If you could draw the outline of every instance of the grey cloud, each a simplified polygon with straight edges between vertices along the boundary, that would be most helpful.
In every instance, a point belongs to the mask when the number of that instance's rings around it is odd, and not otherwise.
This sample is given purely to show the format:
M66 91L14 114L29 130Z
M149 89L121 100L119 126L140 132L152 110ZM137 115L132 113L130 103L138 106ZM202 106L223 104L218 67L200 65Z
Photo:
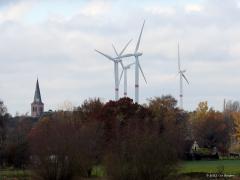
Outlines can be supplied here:
M146 98L168 94L172 94L178 99L178 88L177 67L177 41L180 41L182 63L187 72L190 82L190 86L184 86L185 104L187 109L195 108L200 100L209 100L216 108L221 109L219 103L224 96L238 98L239 83L237 78L239 74L239 55L237 49L240 40L238 36L240 27L238 21L240 15L235 1L224 0L225 4L216 0L202 3L205 8L203 12L192 14L185 13L183 7L176 6L176 14L172 16L161 16L145 12L141 6L132 6L124 8L124 13L119 14L120 10L97 17L88 17L78 13L70 18L59 21L53 18L41 24L29 25L13 22L7 22L0 24L0 66L5 68L0 72L0 96L6 103L10 112L14 114L17 110L23 113L29 110L33 95L36 77L39 77L42 94L47 109L54 109L57 105L65 100L69 100L79 105L83 100L89 97L102 97L105 101L114 97L113 65L103 57L95 53L93 49L98 49L113 55L111 44L115 44L120 50L130 38L134 38L127 52L132 52L135 46L143 19L147 19L140 48L144 53L140 60L148 80L147 86L141 78L140 87L141 102L145 102ZM132 70L129 74L129 94L134 97L134 73ZM226 88L227 85L235 88ZM233 46L236 50L232 51Z
M0 2L0 6L4 6L15 3L22 1L23 0L1 0Z

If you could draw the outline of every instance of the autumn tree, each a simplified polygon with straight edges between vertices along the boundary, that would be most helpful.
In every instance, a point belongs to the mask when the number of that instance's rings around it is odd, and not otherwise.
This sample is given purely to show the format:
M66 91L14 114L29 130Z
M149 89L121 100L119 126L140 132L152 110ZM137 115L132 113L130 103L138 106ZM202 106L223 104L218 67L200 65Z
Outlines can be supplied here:
M11 119L11 121L15 121L15 125L11 127L9 125L8 130L7 137L5 147L5 154L6 162L8 166L13 166L17 168L24 168L28 165L30 156L28 139L27 138L29 133L35 122L34 121L31 117L19 116L21 117L16 117Z
M9 114L7 113L7 109L3 102L3 101L0 100L0 146L3 145L4 141L6 137L6 128L9 117Z
M180 156L187 147L185 147L190 135L189 132L188 115L186 111L180 110L177 106L177 100L170 95L164 95L166 96L158 97L153 98L155 99L150 99L149 102L148 107L152 115L152 120L156 123L155 127L158 127L158 131L161 135L162 132L169 140L169 142L175 142L174 146L176 147L179 154Z
M240 153L240 143L239 145L240 139L240 112L231 112L230 120L231 119L233 123L233 130L231 132L231 139L230 152Z
M132 99L128 98L122 98L117 101L110 101L105 104L102 109L99 117L99 121L102 122L104 133L104 139L106 144L105 147L110 146L111 146L111 143L115 143L117 138L121 137L122 138L127 138L132 133L135 131L137 126L142 127L143 127L145 122L144 119L148 117L149 114L147 109L140 105L136 103L134 103Z
M120 179L151 179L164 179L176 172L182 140L186 137L184 128L187 116L185 112L176 107L176 100L170 96L162 96L164 97L151 99L148 105L143 106L134 102L129 98L122 98L117 101L110 101L106 103L102 103L99 99L91 99L86 101L72 112L68 111L56 112L43 117L31 131L29 138L31 150L33 168L36 175L46 180L51 179L71 179L77 176L85 177L90 176L92 166L101 164L105 166L108 177L115 180Z
M224 108L224 114L225 120L229 125L231 132L230 130L231 136L231 144L233 145L240 141L240 109L240 105L239 101L234 101L228 100Z
M210 148L217 147L217 149L224 153L226 153L230 144L230 128L227 122L225 121L223 113L216 111L211 108L209 110L207 103L208 102L201 102L198 107L196 111L192 114L190 119L192 123L193 135L194 140L198 140L197 141L201 147L205 147Z
M85 121L94 121L98 119L104 105L104 103L98 98L92 98L94 99L89 99L84 101L80 106L74 109L73 114L73 118L80 119L78 120Z
M176 170L178 159L178 149L181 136L179 136L179 132L182 132L180 124L185 121L181 118L182 112L176 106L176 100L170 96L162 96L164 97L151 99L148 105L144 106L136 104L129 98L123 98L116 102L115 101L111 101L106 104L103 109L104 115L103 119L107 126L108 130L112 133L108 138L114 139L112 148L109 148L105 157L105 163L109 177L113 179L159 179L163 179L169 176L169 174L173 174Z
M9 122L10 116L7 112L7 109L3 102L3 101L0 100L0 165L3 166L5 161L5 150L7 134L8 127L7 127Z
M240 142L240 112L232 112L231 115L234 125L234 128L233 135L237 142Z
M72 113L68 112L59 112L51 115L47 116L40 120L36 126L32 129L29 135L29 139L31 148L32 159L32 163L35 174L45 180L51 180L53 179L58 180L67 179L71 180L73 178L77 176L83 177L87 177L91 175L91 169L96 162L96 151L98 144L98 138L101 138L101 136L98 132L97 127L93 123L82 124L82 122L76 123L76 120L72 118Z

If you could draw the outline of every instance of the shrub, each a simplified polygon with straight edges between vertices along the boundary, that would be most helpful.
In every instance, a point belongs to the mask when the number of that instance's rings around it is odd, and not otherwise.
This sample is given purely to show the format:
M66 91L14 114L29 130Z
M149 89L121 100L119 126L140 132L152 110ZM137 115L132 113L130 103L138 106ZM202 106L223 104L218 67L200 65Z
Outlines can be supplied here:
M211 155L211 150L208 148L200 148L196 151L194 151L194 152L199 154L203 156L210 155Z

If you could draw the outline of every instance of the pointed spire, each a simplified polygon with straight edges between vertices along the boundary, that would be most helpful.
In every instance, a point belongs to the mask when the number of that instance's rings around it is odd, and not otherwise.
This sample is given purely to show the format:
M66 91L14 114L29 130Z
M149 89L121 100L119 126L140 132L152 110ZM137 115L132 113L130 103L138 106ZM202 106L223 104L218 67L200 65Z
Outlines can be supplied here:
M38 79L37 79L35 91L34 100L33 102L36 103L42 103L40 90L39 85Z

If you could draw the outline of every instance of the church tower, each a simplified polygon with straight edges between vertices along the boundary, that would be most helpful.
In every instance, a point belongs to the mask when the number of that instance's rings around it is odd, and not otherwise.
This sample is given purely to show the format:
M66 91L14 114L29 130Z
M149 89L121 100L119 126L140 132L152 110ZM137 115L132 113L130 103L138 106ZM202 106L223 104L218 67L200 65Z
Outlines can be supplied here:
M38 79L37 79L34 98L32 105L31 103L31 116L34 117L40 117L44 111L44 105L41 99L41 95L39 85Z

